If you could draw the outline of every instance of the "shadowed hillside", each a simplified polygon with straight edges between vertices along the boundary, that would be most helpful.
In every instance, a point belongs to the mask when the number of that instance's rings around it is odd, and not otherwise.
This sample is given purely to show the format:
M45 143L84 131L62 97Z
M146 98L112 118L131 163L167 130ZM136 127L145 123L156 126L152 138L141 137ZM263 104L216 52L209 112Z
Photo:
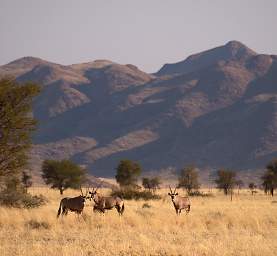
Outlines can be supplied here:
M0 67L0 76L13 75L20 81L39 81L43 86L43 91L34 104L34 115L40 122L39 129L34 138L35 145L32 154L32 165L38 166L43 158L70 158L79 163L88 166L94 175L108 176L114 174L116 165L121 158L130 158L140 162L145 170L165 168L169 166L179 167L193 162L201 167L215 168L222 166L231 168L246 169L251 168L256 169L262 167L274 156L277 149L277 86L277 56L258 54L237 41L231 41L225 45L190 56L186 60L173 64L166 64L154 75L148 74L131 65L122 65L106 60L99 60L87 63L65 66L30 57L23 58Z

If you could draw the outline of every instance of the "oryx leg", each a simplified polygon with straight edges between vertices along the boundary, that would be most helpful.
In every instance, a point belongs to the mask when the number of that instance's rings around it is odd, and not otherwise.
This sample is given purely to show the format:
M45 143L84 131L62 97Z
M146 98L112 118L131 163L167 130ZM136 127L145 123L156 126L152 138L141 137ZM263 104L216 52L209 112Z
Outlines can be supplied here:
M62 216L65 215L69 214L68 213L68 209L64 206L63 205L62 212Z
M115 205L115 207L119 215L121 215L121 209L120 205Z
M101 207L99 207L95 205L94 204L93 211L93 212L97 212L96 211L104 214L105 213L105 209Z
M83 211L77 211L78 221L80 221L80 215L84 221L85 219L83 215Z
M190 205L188 205L186 209L186 210L187 215L190 211Z
M179 213L179 211L176 207L175 209L177 216Z

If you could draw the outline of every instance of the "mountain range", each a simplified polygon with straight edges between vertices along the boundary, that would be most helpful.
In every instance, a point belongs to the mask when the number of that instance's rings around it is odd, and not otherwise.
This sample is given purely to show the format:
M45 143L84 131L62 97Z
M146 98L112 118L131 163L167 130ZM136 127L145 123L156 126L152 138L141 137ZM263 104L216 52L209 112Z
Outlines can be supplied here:
M140 162L144 171L156 171L171 167L180 168L188 164L194 164L202 168L217 168L224 167L240 170L264 168L265 164L277 155L277 55L259 54L237 41L231 41L226 44L191 56L177 63L166 64L154 74L149 74L130 64L123 65L107 60L98 60L82 64L62 65L31 57L24 57L0 67L0 77L13 76L20 82L31 81L38 82L42 87L42 92L35 100L33 110L34 117L39 120L38 129L33 138L34 143L30 162L34 169L38 169L43 159L60 159L69 158L78 163L87 167L95 176L113 176L119 160L126 158Z

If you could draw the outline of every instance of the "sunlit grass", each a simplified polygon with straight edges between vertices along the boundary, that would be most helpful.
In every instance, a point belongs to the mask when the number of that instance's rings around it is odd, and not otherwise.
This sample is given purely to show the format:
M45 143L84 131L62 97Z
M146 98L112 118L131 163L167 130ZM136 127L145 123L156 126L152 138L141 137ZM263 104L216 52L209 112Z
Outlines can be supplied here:
M92 203L88 201L84 211L84 216L79 218L73 213L64 218L56 219L57 210L61 197L57 191L44 188L32 188L31 193L45 195L49 201L47 205L37 209L28 210L12 209L0 207L0 255L75 255L205 255L276 255L277 247L277 203L272 203L273 199L260 193L252 197L247 191L241 192L239 196L235 195L233 201L219 193L215 193L215 197L207 198L191 198L192 206L191 211L187 216L184 212L179 218L176 215L166 190L160 191L164 199L157 201L147 201L151 208L143 208L144 201L125 201L125 211L123 217L119 217L116 210L109 211L104 215L92 212ZM78 191L65 191L65 196L78 196Z

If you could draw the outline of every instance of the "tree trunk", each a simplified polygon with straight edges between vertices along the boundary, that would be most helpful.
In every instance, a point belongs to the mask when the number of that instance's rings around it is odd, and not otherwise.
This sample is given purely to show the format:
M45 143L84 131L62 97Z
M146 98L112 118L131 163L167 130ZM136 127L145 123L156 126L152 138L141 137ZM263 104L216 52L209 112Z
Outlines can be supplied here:
M63 195L63 190L64 192L63 188L59 188L60 194L61 195Z
M274 194L274 188L270 188L272 189L270 190L272 197Z

